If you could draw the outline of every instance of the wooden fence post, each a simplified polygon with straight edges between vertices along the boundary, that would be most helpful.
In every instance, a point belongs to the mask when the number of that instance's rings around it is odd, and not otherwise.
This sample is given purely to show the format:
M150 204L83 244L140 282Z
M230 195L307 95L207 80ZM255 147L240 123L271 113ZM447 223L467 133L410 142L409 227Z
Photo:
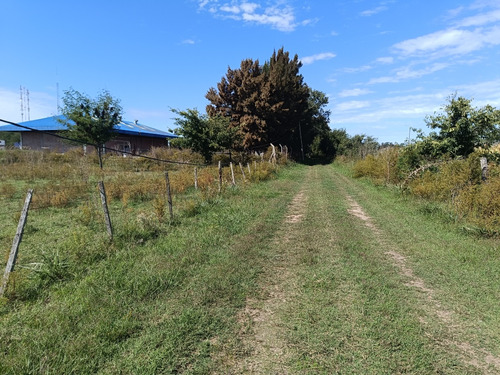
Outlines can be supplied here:
M171 188L170 184L168 170L166 173L165 171L166 184L167 200L169 208L170 219L173 220L173 205L171 192Z
M239 164L242 174L244 182L245 180L246 182L246 178L244 170L241 161Z
M218 182L218 188L219 194L222 190L222 170L221 161L219 161L218 164L218 173L219 177Z
M231 173L232 183L233 186L236 185L235 180L234 171L233 164L234 163L230 162L230 169Z
M114 239L113 238L113 231L110 217L107 203L107 199L105 191L105 189L103 181L98 181L98 186L102 204L107 230L110 240Z
M487 158L485 157L481 157L480 159L481 173L482 181L486 181L488 172L488 167Z
M14 269L20 243L22 239L23 234L25 225L27 220L29 208L31 201L33 193L33 189L29 189L27 194L17 229L16 234L14 238L13 243L5 270L0 287L0 296L2 296L6 290L10 274Z
M195 167L194 170L194 186L197 191L198 188L198 174L197 167Z
M272 148L272 153L269 160L269 163L273 164L275 167L276 163L276 151L275 147L272 143L270 144Z

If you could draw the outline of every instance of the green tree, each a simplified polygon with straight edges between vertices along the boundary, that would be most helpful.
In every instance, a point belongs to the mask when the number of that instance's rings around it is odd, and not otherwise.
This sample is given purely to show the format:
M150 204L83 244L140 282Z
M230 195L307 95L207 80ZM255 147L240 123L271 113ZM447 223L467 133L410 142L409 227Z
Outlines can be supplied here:
M220 115L215 115L210 117L206 115L200 115L196 109L188 109L184 111L175 110L171 110L179 116L175 119L175 123L178 127L174 133L183 136L173 141L172 144L191 148L193 151L198 152L202 155L207 163L211 163L214 153L225 150L230 150L234 149L234 144L238 144L238 128L230 126L230 118Z
M467 99L463 97L459 97L455 94L448 97L448 102L444 107L442 112L426 118L426 123L429 128L438 130L432 132L426 137L422 137L421 142L424 142L423 149L428 153L435 157L446 155L453 157L461 156L465 157L472 153L476 147L489 147L494 143L500 141L500 111L489 105L481 108L472 108L472 99Z
M268 109L266 115L268 142L283 143L295 150L301 150L300 133L301 129L304 141L305 127L310 124L311 116L309 109L309 102L310 88L303 82L303 77L299 72L302 65L296 54L292 59L288 53L281 48L271 56L270 60L264 65L263 70L267 77L266 79L262 97L265 101ZM303 144L306 149L313 138L311 138Z
M330 111L326 109L328 102L328 97L321 91L309 89L308 108L302 121L301 126L303 141L308 147L307 153L310 158L327 160L335 157L337 150L337 145L335 139L329 126Z
M299 72L301 64L296 54L292 59L282 48L273 54L268 62L261 66L258 61L247 59L242 61L239 69L228 68L226 76L222 78L216 88L210 88L205 97L211 102L207 107L207 112L209 116L219 115L230 118L230 126L238 129L241 136L241 148L248 149L267 146L269 142L286 144L296 151L300 151L300 143L299 124L305 127L311 122L308 121L309 97L310 91ZM313 135L308 141L312 143Z
M64 106L62 112L65 119L63 122L68 128L68 133L70 137L92 145L96 148L98 155L101 170L103 166L102 159L102 148L104 144L115 136L114 127L120 123L122 118L122 108L118 99L113 98L108 91L102 91L95 100L73 89L65 91L63 99Z

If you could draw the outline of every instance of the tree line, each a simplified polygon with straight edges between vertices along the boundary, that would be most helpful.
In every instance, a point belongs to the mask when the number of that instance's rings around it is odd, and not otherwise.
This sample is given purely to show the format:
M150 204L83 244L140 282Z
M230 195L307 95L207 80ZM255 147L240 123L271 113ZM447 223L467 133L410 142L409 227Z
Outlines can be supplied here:
M282 48L274 52L269 60L262 64L258 60L244 59L237 69L228 68L227 73L215 87L210 88L205 96L209 103L206 107L206 114L199 113L196 109L173 110L178 116L175 122L178 127L174 131L183 137L174 141L181 146L189 147L203 155L209 163L214 153L221 150L249 151L266 149L270 143L286 145L295 158L314 157L334 158L337 149L334 135L329 128L330 111L326 109L328 98L325 94L308 86L300 73L301 63L297 55L293 57Z

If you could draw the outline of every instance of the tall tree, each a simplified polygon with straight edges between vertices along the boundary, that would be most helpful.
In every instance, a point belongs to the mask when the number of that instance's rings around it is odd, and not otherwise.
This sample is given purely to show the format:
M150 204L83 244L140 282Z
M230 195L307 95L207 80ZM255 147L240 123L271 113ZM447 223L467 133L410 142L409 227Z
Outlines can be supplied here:
M292 60L287 52L282 48L273 53L269 61L264 66L263 70L266 77L263 93L263 99L267 103L266 120L268 129L267 133L269 142L279 142L287 144L296 150L300 150L300 138L301 122L308 120L307 111L308 107L309 89L307 85L303 82L303 78L299 71L302 65L296 54Z
M263 142L266 136L266 125L264 117L262 115L261 100L263 79L262 70L258 60L253 62L250 58L242 61L239 69L234 70L229 67L226 75L217 86L217 90L211 87L205 97L212 103L207 106L206 111L209 116L214 116L218 115L228 117L232 128L237 128L242 140L240 147L247 148Z
M205 97L211 102L207 107L207 113L210 117L216 114L229 117L231 126L239 128L242 141L241 148L250 149L257 147L265 147L270 142L286 144L296 150L300 150L300 144L299 125L303 122L307 125L309 89L303 82L303 77L299 73L301 64L296 54L293 59L281 48L271 56L270 60L261 66L258 61L248 59L242 61L239 69L228 68L226 76L222 78L217 88L210 88Z
M102 156L102 148L106 142L114 137L114 127L120 123L122 118L122 108L118 99L113 98L108 91L102 91L95 100L73 89L65 91L63 99L64 106L62 110L65 120L62 122L67 126L69 134L72 138L76 139L94 146L97 150L100 168L103 169Z

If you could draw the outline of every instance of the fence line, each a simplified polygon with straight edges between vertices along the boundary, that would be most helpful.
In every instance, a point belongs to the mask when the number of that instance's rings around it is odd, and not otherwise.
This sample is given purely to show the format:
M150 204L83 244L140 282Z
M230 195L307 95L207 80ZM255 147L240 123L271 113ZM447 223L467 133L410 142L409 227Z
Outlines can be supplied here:
M173 194L179 194L178 202L186 207L193 201L192 194L202 199L209 199L217 190L219 194L224 192L226 186L247 181L262 167L272 172L274 166L260 160L258 164L255 160L253 173L247 162L248 175L245 174L243 163L239 163L241 177L236 178L234 167L232 163L225 167L219 162L216 168L206 167L201 170L196 166L193 175L190 168L177 171L171 177L168 172L164 172L165 180L163 189L159 184L161 173L142 171L128 176L126 172L117 172L117 177L122 173L128 178L132 178L132 182L120 181L113 176L95 181L95 174L90 174L75 184L71 183L65 186L64 181L45 183L39 188L35 185L37 192L33 197L32 207L41 211L53 207L64 208L69 205L72 213L71 217L84 222L84 226L92 225L95 220L94 212L98 209L100 196L106 230L111 242L114 237L113 215L118 213L116 204L112 205L112 210L108 209L110 202L117 199L121 200L121 214L126 215L126 208L130 199L142 201L151 201L154 208L155 200L166 199L169 207L170 219L173 220ZM22 259L27 256L27 259L34 258L39 264L36 251L31 251L27 248L28 253L24 255L23 245L20 250L21 258L21 268L30 269L22 265ZM24 234L28 242L36 240L38 228L32 227L30 231ZM10 207L13 197L0 197L0 201L9 202ZM0 212L3 217L14 216L11 211ZM161 225L161 215L157 214L157 220L157 225ZM119 221L123 226L126 222L123 215ZM79 225L74 223L64 227L75 228ZM183 193L190 188L194 190L188 195ZM97 183L98 193L96 195L95 184L92 190L91 185ZM149 210L153 219L155 210ZM55 243L59 241L56 237L52 239ZM2 229L9 228L3 224ZM131 186L137 187L136 192ZM177 185L172 188L172 182ZM75 209L74 203L79 204ZM186 179L187 174L192 177ZM39 215L34 216L39 220ZM145 186L137 186L138 183ZM140 189L150 189L144 191ZM17 247L19 249L20 240Z

